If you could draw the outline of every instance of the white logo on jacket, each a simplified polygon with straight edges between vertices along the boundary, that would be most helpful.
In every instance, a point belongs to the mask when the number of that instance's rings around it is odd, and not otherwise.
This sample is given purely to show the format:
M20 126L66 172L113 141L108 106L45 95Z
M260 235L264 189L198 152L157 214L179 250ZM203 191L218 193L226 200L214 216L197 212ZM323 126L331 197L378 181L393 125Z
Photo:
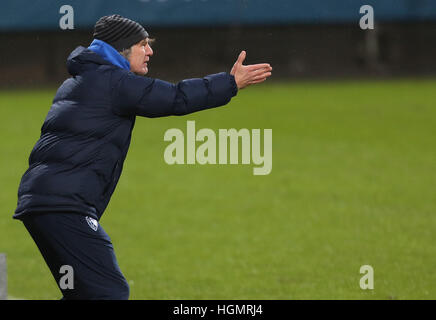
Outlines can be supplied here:
M98 221L88 216L86 216L86 220L88 224L92 230L97 231L98 227Z

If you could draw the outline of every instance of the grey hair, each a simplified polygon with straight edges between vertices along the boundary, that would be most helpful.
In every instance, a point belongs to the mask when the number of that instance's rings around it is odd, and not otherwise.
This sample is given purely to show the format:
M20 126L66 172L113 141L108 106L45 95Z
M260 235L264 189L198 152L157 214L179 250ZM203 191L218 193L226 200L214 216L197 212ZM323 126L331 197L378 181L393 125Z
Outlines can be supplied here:
M123 49L125 50L119 52L120 54L128 60L131 54L132 49L130 48L126 49Z
M130 56L132 51L132 47L131 47L127 49L124 49L121 51L119 53L128 60ZM149 38L147 37L146 39L148 44L150 44L154 42L156 40L153 38ZM139 41L138 43L140 43Z

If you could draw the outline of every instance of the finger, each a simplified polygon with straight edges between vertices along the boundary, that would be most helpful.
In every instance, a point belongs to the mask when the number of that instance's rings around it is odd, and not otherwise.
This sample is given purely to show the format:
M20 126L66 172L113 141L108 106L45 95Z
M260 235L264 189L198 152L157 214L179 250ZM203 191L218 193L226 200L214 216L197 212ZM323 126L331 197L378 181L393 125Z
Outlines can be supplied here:
M244 51L240 51L242 52L240 53L236 62L236 64L238 64L242 65L242 64L246 57L246 51L242 50Z
M249 82L249 84L255 84L263 82L267 79L265 78L261 78L263 79L254 80Z
M265 72L261 74L260 74L254 77L257 78L262 78L271 76L272 73L270 72Z
M258 68L251 68L247 69L247 71L252 73L265 71L266 72L272 71L272 68L270 67L262 67Z
M266 73L264 74L263 74L257 77L252 78L250 81L255 81L263 79L267 79L270 75L271 77L271 73Z
M248 72L253 73L265 72L269 72L272 71L272 68L268 67L261 67L263 68L249 69L247 70Z
M261 73L255 76L250 77L250 81L256 81L260 79L265 79L271 76L273 74L270 72L263 72L265 73Z
M264 68L270 68L272 71L272 69L270 65L271 64L265 63L263 63L261 64L247 65L247 70L251 71Z
M263 73L271 72L271 69L267 68L260 68L262 69L257 69L250 71L248 71L248 75L252 77L255 76L257 76Z
M270 69L259 69L261 70L252 71L250 74L251 77L257 77L263 74L271 73Z
M233 75L237 72L235 71L240 67L238 66L242 66L243 60L244 62L246 56L246 52L242 50L238 57L232 68L230 73Z

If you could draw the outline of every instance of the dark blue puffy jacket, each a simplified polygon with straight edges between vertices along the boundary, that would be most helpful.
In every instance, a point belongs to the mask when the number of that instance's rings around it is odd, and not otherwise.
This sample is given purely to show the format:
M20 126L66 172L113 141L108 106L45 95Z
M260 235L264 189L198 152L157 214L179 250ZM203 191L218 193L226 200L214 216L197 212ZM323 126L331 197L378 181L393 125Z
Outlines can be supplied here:
M102 56L84 47L78 47L70 55L67 61L68 71L72 76L63 83L58 90L42 127L40 138L35 145L29 157L29 167L22 177L18 192L18 204L13 218L20 219L29 214L38 213L72 212L90 216L98 220L105 210L118 182L129 147L136 116L155 117L174 115L182 115L227 104L237 92L237 87L233 76L227 73L220 73L196 79L184 80L176 84L146 77L138 76L105 60Z

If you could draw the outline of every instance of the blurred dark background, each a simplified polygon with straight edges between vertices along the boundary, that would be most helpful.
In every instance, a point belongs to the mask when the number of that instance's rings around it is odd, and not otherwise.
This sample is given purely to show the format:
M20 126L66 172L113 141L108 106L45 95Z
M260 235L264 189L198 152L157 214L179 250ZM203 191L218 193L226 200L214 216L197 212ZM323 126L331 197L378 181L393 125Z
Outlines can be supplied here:
M0 3L0 87L57 85L68 76L65 66L66 59L71 51L79 45L88 46L92 39L93 26L98 18L104 15L117 13L141 23L156 41L153 46L154 54L150 64L149 76L174 81L229 70L241 50L247 50L247 63L270 62L274 68L274 80L278 80L370 77L381 78L403 76L436 76L436 1L432 0L308 0L304 1L286 0L220 0L185 0L73 1L66 3L49 0L32 2L19 0ZM375 29L362 30L358 24L363 14L358 11L362 5L371 5L374 10ZM74 11L73 29L61 29L59 21L66 14L59 11L63 4L69 4Z

